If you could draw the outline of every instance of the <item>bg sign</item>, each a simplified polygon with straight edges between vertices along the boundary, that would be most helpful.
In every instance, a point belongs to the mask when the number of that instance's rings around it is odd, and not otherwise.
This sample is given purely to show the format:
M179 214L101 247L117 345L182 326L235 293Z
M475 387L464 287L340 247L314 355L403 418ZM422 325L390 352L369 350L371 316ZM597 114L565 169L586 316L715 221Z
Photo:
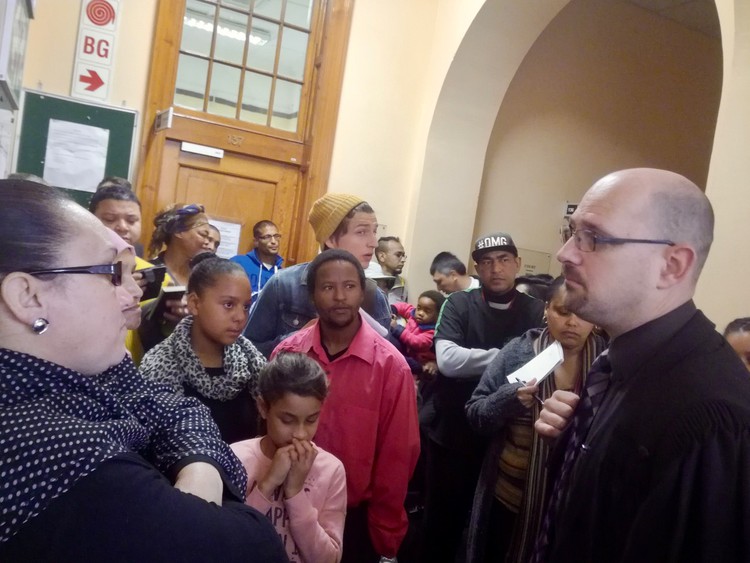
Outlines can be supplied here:
M74 97L104 100L108 99L110 90L116 33L121 13L120 6L120 0L83 0L82 4L71 94Z

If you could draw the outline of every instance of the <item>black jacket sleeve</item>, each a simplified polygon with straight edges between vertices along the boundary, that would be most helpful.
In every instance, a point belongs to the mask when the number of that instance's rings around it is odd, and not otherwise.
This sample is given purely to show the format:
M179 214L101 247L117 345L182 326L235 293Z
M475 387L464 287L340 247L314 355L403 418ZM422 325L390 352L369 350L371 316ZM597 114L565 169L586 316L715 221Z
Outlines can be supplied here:
M275 529L263 515L248 506L230 501L221 507L175 489L161 473L136 454L124 454L103 463L92 473L81 479L68 491L52 502L47 509L24 525L16 535L0 546L0 561L79 561L140 562L161 561L243 563L253 562L274 563L287 562L287 557Z
M700 417L703 423L692 432L683 432L681 448L684 452L654 473L660 477L654 481L632 524L621 562L679 563L683 561L737 563L750 561L750 439L750 431L742 421L734 418L729 411L719 407L709 416Z

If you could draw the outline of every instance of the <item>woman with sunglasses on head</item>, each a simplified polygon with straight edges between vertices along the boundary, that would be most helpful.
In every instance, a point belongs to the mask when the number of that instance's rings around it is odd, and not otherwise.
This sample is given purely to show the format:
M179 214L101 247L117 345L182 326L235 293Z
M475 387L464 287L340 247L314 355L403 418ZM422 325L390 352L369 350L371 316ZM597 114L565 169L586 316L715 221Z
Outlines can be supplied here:
M187 285L190 273L189 261L197 254L204 251L214 251L212 236L208 218L202 205L194 204L184 205L180 203L166 208L156 215L154 222L155 229L152 236L148 251L152 263L165 265L168 272L178 285Z
M53 188L30 182L0 181L0 234L6 242L0 257L0 475L0 561L105 561L285 561L284 549L266 518L241 504L247 477L203 407L193 399L178 397L163 387L145 382L124 350L125 310L139 292L117 258L120 251L98 219Z
M486 452L476 489L467 545L467 563L491 561L526 562L529 558L540 527L544 507L548 446L534 430L533 425L541 408L539 403L547 398L557 389L581 390L586 374L594 360L604 349L604 340L593 332L593 326L566 309L564 303L564 278L558 277L547 288L544 316L546 328L532 329L504 346L487 368L466 406L467 421L477 433L493 438ZM526 384L510 382L507 377L554 342L560 342L565 360L550 375L538 384L533 379Z
M213 236L204 207L198 204L176 204L166 208L157 214L154 220L155 228L148 249L152 264L166 266L167 273L177 286L187 286L191 269L190 260L201 252L214 251ZM188 314L186 299L182 296L176 299L166 299L164 313L160 313L158 300L143 307L142 322L138 332L144 353L160 343L171 334L178 322Z

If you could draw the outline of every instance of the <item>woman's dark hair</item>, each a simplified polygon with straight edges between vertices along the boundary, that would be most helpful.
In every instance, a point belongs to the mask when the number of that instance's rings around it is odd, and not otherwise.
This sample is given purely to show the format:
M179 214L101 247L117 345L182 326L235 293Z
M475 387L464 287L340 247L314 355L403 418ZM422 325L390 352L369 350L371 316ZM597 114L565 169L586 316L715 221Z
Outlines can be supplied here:
M347 233L349 224L354 215L359 212L364 213L374 213L373 208L366 202L360 202L358 205L351 209L339 224L331 236L332 240L336 240Z
M548 302L551 297L550 286L554 281L552 276L547 274L537 274L539 275L518 276L515 281L515 286L519 291L538 299Z
M66 208L73 203L62 191L56 188L34 182L21 180L0 180L0 235L3 247L0 253L0 281L7 274L12 272L41 270L61 266L59 262L61 250L69 236L73 221L66 217Z
M50 186L51 184L39 176L31 173L19 172L15 172L8 175L7 180L22 180L34 182L45 185Z
M319 268L325 263L338 260L348 262L355 266L357 270L362 290L365 290L365 273L359 261L349 252L341 249L326 249L315 257L315 258L309 265L307 271L307 284L308 292L312 295L315 290L316 279Z
M107 200L130 201L138 204L140 209L141 203L133 191L131 182L124 178L114 176L110 176L103 179L99 184L89 203L88 209L91 213L95 213L98 206L101 202Z
M246 272L240 265L227 259L219 257L212 253L208 252L203 252L192 259L201 258L193 268L190 274L187 286L187 292L200 295L204 289L211 287L215 285L219 277L226 275L241 275L246 277Z
M565 279L563 276L558 276L547 285L545 293L544 298L545 303L550 303L551 301L561 289L564 285Z
M190 259L188 263L190 270L194 269L198 265L205 260L210 259L217 258L216 252L210 251L202 251L197 254Z
M441 292L434 290L426 290L420 294L419 298L425 297L431 300L435 303L437 310L439 313L445 300L445 296Z
M158 255L163 245L169 245L173 235L179 233L189 230L195 225L201 215L205 213L204 206L197 204L192 204L186 205L181 203L177 203L166 208L159 212L155 217L153 222L155 227L148 250L149 256L154 257Z
M270 361L260 372L258 380L258 396L269 406L283 397L287 392L304 397L313 397L321 401L325 399L328 389L326 374L320 365L314 360L303 354L294 352L281 352Z
M725 329L723 333L725 337L732 333L741 332L750 332L750 317L746 317L742 318L738 318L730 322Z

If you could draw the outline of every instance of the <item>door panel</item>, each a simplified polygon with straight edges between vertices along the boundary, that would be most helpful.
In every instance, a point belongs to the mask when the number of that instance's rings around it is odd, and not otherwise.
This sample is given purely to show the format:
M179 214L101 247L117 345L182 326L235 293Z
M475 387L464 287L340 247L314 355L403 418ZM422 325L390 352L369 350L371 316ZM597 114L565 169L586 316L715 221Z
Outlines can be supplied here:
M236 222L242 224L239 253L247 252L252 246L252 227L258 221L265 219L274 220L283 236L280 250L286 261L286 266L297 262L297 257L287 255L294 248L299 223L297 210L299 206L298 188L300 174L299 167L225 151L223 158L218 159L180 151L180 142L170 140L165 143L163 165L156 206L160 209L175 202L188 203L199 203L205 206L207 214L221 220Z

